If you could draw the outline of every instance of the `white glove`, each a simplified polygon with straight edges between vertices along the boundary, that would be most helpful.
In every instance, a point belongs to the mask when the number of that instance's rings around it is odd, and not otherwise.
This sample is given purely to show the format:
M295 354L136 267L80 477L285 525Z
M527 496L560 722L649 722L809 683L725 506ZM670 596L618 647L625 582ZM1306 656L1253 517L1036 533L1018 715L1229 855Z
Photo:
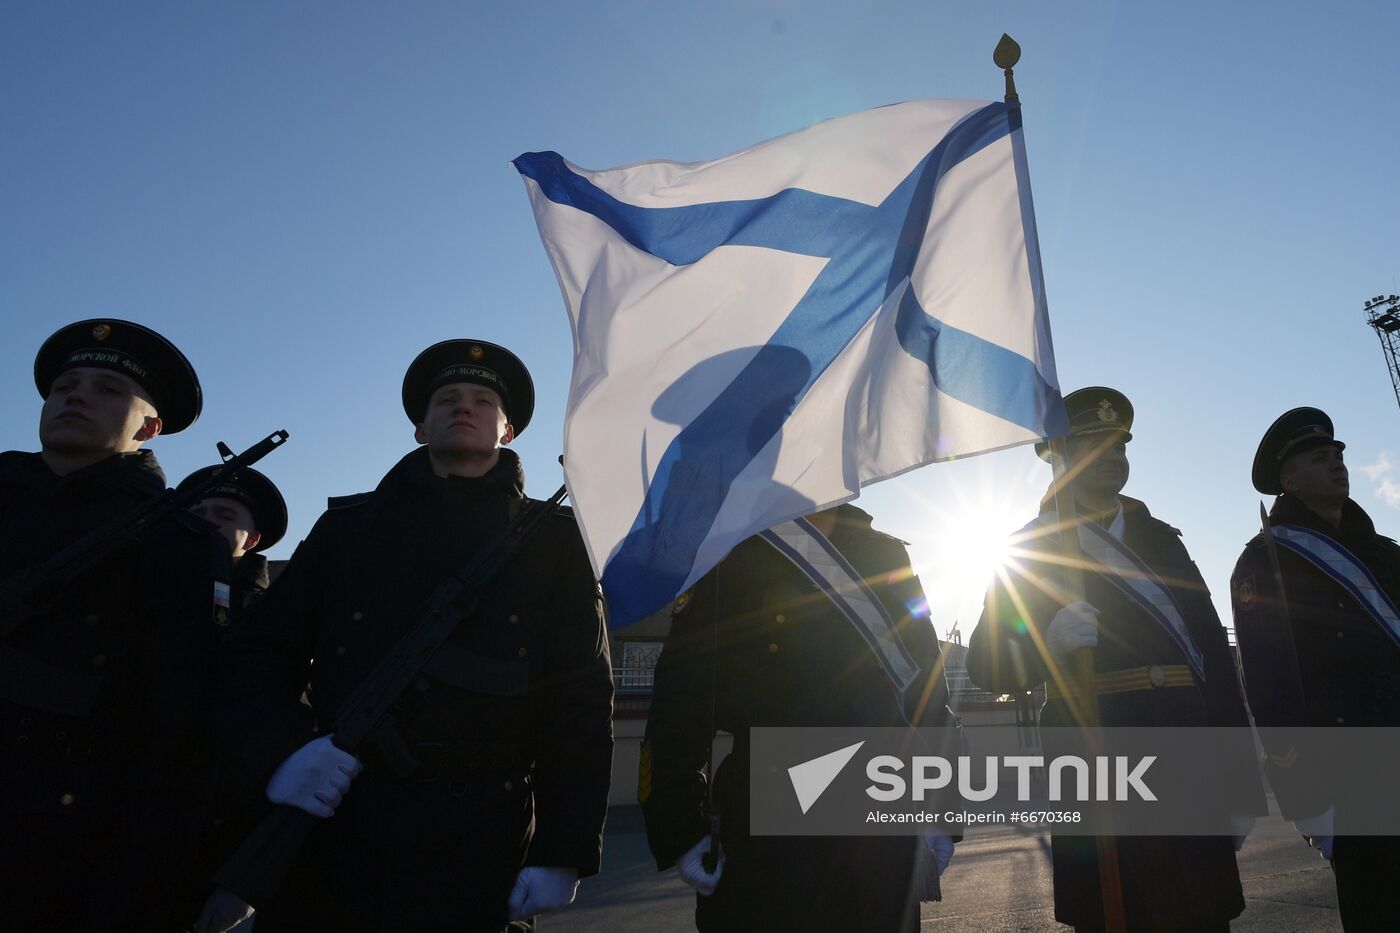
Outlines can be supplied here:
M951 863L954 853L955 844L950 836L939 834L929 834L924 837L929 848L936 867L937 873L940 877Z
M1096 647L1098 643L1098 609L1085 601L1076 601L1059 610L1055 615L1046 630L1046 639L1051 657L1062 667L1074 651L1087 647Z
M693 888L702 896L710 896L716 890L722 875L725 862L725 855L722 847L713 873L706 873L702 863L703 856L711 850L711 837L707 835L677 860L677 868L682 881Z
M1331 861L1333 852L1335 807L1329 807L1326 811L1316 816L1301 820L1294 820L1295 827L1308 838L1309 845L1317 849L1325 859Z
M307 743L286 759L271 777L264 792L272 803L294 806L316 817L325 818L332 816L354 779L363 769L362 763L352 755L334 746L331 735L326 735Z
M513 922L530 918L542 913L560 910L573 902L579 882L577 869L570 867L548 867L528 866L520 869L508 900L508 920Z
M1235 852L1241 851L1248 835L1254 828L1256 821L1256 817L1252 815L1241 815L1237 814L1230 817L1232 838Z

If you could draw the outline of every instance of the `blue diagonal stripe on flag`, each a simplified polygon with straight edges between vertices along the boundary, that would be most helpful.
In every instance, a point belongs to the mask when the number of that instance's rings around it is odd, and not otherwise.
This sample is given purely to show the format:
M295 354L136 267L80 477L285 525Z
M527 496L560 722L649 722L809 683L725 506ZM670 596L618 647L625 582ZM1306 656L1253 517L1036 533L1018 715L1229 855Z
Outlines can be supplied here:
M925 363L934 382L945 394L1028 429L1035 430L1046 424L1050 435L1064 434L1068 423L1062 418L1063 402L1056 388L1048 384L1030 360L1003 347L941 322L921 308L911 289L903 294L896 319L896 328L900 344L909 355Z
M585 528L615 624L625 624L663 605L696 576L698 555L711 536L735 483L783 428L789 416L892 296L898 294L896 333L904 352L924 365L926 377L947 397L1035 434L1062 432L1063 413L1057 389L1032 359L927 313L910 286L941 181L954 169L1019 128L1019 108L1016 104L992 103L966 112L875 205L790 185L764 197L647 207L627 201L604 188L573 168L554 152L528 153L514 161L519 172L537 186L536 211L558 271L562 254L546 233L542 211L566 207L593 216L633 248L677 267L700 263L721 247L751 247L826 259L808 287L739 371L670 439L652 471L627 532L603 555ZM585 527L589 506L574 495ZM693 314L703 311L704 294L698 295ZM576 462L568 458L571 486Z

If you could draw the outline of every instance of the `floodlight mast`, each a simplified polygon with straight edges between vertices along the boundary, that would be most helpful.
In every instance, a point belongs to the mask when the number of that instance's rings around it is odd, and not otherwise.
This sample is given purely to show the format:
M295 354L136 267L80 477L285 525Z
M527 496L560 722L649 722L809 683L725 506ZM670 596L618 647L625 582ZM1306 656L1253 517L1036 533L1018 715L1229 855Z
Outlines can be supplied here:
M1388 373L1399 405L1400 403L1400 295L1377 295L1364 303L1364 309L1367 315L1367 321L1377 334L1387 361Z

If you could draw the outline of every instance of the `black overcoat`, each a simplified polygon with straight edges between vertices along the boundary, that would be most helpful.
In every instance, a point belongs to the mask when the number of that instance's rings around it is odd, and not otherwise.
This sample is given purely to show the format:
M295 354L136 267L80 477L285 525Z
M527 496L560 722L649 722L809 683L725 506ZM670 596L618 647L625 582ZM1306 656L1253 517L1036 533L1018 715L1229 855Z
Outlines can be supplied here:
M1356 794L1332 793L1326 746L1291 741L1295 736L1275 736L1270 727L1400 727L1400 648L1347 590L1306 559L1282 546L1276 548L1288 609L1284 614L1273 569L1262 533L1247 543L1232 576L1232 600L1248 698L1266 750L1265 768L1285 818L1305 819L1334 806L1339 825L1368 817L1357 801L1393 795L1393 775L1377 771L1348 775L1348 780L1374 778L1376 784ZM1400 838L1342 835L1334 841L1334 864L1343 923L1349 929L1376 929L1391 925L1400 910ZM1344 505L1340 527L1332 527L1294 496L1279 495L1269 513L1272 525L1295 525L1327 536L1362 561L1393 603L1400 603L1400 545L1376 532L1371 518L1352 500Z
M830 539L865 578L893 619L923 675L901 699L861 636L825 595L773 547L757 536L745 540L680 600L657 665L639 788L651 850L663 870L710 832L704 809L706 787L703 769L714 728L732 733L735 745L716 772L715 798L722 813L721 839L727 864L715 895L697 898L697 928L720 931L788 929L882 931L916 929L921 878L916 876L918 837L769 837L749 835L749 728L757 726L900 726L909 720L934 727L946 722L947 691L936 635L923 606L923 593L901 541L871 530L869 515L851 506L842 506Z
M505 569L472 615L439 653L425 691L416 691L399 716L402 737L421 764L412 774L398 776L374 748L363 751L364 768L334 816L318 824L289 883L270 900L226 877L223 881L259 908L259 931L322 928L344 930L499 930L505 925L507 897L522 864L574 867L582 877L597 872L610 775L612 680L599 591L573 518L561 514L550 520ZM480 479L435 477L424 447L401 459L372 493L334 500L266 595L229 634L219 678L219 717L233 756L244 764L244 787L257 794L280 761L313 736L299 727L303 690L322 733L334 732L336 708L418 618L423 601L499 529L523 494L523 475L514 452L502 449L497 467Z
M1237 670L1225 634L1203 579L1182 543L1179 530L1153 517L1142 502L1120 495L1124 521L1123 542L1166 584L1203 659L1205 679L1188 686L1102 695L1098 701L1103 726L1249 726ZM1049 510L1015 537L1011 557L990 588L980 621L969 642L968 673L979 687L999 694L1026 691L1052 678L1049 659L1035 647L1063 603L1052 596L1063 587L1057 536L1036 531L1045 524L1055 526ZM1242 912L1245 905L1230 837L1124 837L1116 841L1128 930L1185 930L1223 923ZM1099 609L1099 644L1093 651L1096 672L1188 663L1183 651L1158 622L1099 572L1084 573L1085 600ZM1092 928L1103 924L1097 850L1092 837L1060 836L1052 838L1056 919ZM1250 742L1241 741L1235 765L1229 768L1229 792L1221 804L1240 817L1264 813L1264 798ZM1071 726L1076 723L1064 701L1049 700L1041 714L1042 726ZM1226 779L1221 775L1202 777L1212 787Z
M0 903L9 929L118 930L158 931L170 928L209 788L206 692L220 629L216 623L214 580L228 581L228 546L207 523L183 513L155 528L141 544L114 555L83 579L63 589L43 613L0 641ZM36 453L0 453L0 577L7 578L112 520L126 515L165 490L164 476L150 451L114 456L60 479Z

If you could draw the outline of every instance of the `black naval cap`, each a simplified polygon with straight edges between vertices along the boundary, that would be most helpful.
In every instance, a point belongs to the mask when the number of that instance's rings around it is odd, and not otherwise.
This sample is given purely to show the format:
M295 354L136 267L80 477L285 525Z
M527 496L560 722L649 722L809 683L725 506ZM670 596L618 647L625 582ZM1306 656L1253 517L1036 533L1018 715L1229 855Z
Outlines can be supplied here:
M1282 494L1281 473L1283 462L1292 454L1322 446L1334 446L1339 450L1345 450L1345 444L1335 439L1332 420L1318 408L1300 407L1286 412L1271 425L1259 444L1252 466L1252 483L1258 492L1269 495Z
M517 437L522 433L532 417L534 402L534 387L529 372L519 358L502 346L478 340L454 339L440 342L424 350L411 364L405 376L402 389L403 407L410 420L417 424L423 421L429 398L438 387L452 383L471 383L493 388L501 398L508 421Z
M1123 393L1107 387L1093 386L1075 390L1064 397L1071 437L1077 437L1116 432L1122 433L1124 442L1132 441L1131 429L1134 418L1134 410L1131 403ZM1043 459L1049 460L1049 445L1042 442L1035 445L1036 454Z
M162 434L174 434L190 426L198 417L202 408L202 390L193 367L177 347L158 333L141 325L117 319L91 319L70 324L51 335L40 348L34 362L35 383L41 396L47 398L58 375L72 368L91 367L112 370L128 376L146 391L163 423Z
M288 513L284 498L275 485L263 474L246 466L231 479L219 481L203 494L203 498L229 498L243 503L251 512L260 540L251 551L262 551L275 545L285 534L288 522ZM195 471L180 482L176 491L183 491L201 482L221 467L213 465Z

